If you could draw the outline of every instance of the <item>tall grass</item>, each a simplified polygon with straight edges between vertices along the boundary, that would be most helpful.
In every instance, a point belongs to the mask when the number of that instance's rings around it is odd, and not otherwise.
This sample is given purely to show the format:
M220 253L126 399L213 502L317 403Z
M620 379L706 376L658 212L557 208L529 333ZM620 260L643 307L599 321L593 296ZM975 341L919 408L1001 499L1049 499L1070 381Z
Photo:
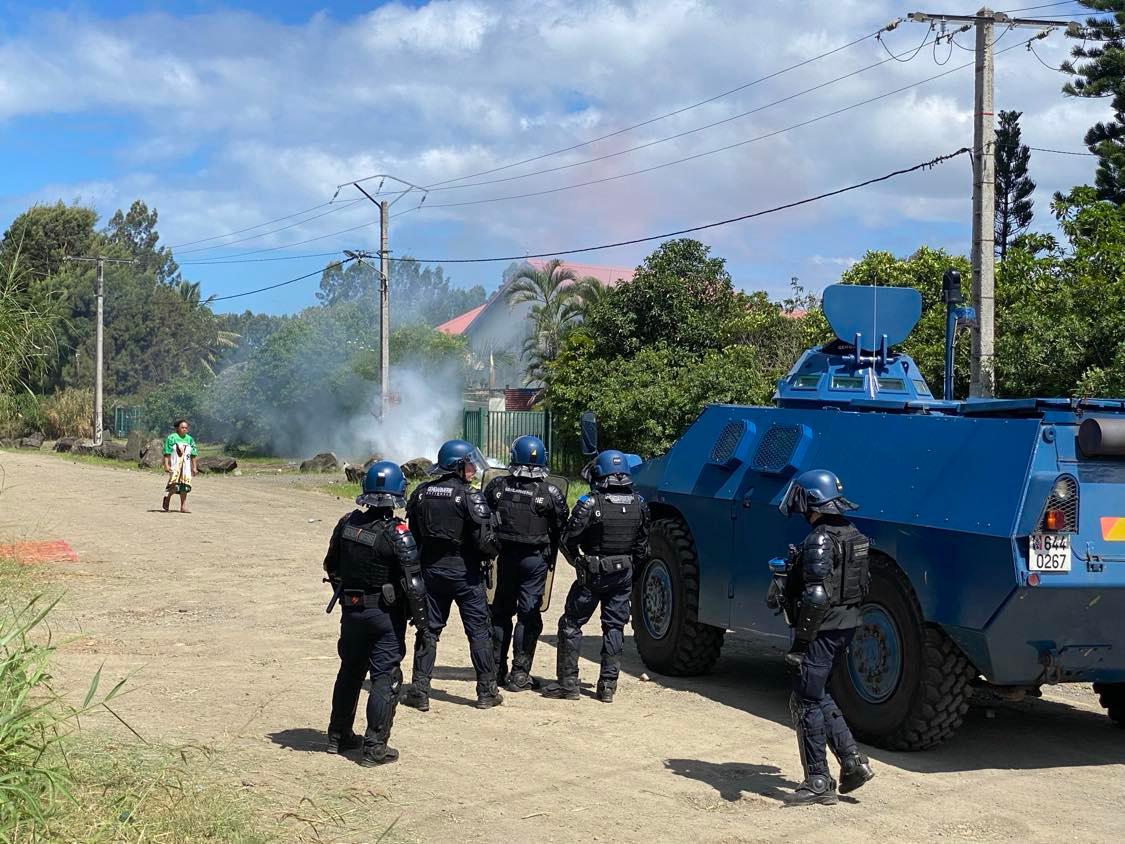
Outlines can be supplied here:
M20 248L17 247L0 265L0 394L20 389L27 390L29 381L46 370L57 359L57 342L55 330L60 320L58 309L58 297L43 289L34 287L27 273L23 272L20 265Z
M52 395L43 401L44 431L49 438L72 437L91 438L93 434L93 417L92 410L94 403L93 391L89 389L68 388Z
M24 603L5 610L0 620L0 833L12 838L31 837L46 827L53 805L61 798L72 798L72 782L63 744L70 732L77 728L80 717L96 708L106 707L119 692L124 682L120 682L102 697L98 697L101 671L96 672L80 706L68 705L52 688L49 663L54 647L43 624L58 601L37 596Z

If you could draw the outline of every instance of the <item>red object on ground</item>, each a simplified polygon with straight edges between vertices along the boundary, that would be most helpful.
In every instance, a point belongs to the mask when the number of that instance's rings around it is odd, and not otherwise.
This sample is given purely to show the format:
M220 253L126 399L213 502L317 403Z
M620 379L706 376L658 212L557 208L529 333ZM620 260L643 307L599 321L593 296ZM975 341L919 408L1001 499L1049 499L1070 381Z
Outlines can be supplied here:
M50 540L52 541L24 542L4 545L0 545L0 557L12 558L19 562L24 564L65 561L70 562L78 562L79 558L75 551L63 540Z

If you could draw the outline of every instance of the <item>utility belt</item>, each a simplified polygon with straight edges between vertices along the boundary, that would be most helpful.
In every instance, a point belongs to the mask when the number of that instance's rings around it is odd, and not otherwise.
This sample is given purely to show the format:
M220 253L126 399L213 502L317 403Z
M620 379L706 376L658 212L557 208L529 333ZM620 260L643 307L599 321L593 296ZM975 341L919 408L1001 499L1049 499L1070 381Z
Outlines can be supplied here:
M609 574L628 570L632 564L632 555L620 554L622 555L606 555L602 556L586 555L580 558L582 568L587 575L593 577L603 574Z
M398 591L395 583L387 582L380 589L373 591L361 589L345 589L341 591L340 604L344 610L360 610L381 607L381 602L388 607L392 606L398 601Z

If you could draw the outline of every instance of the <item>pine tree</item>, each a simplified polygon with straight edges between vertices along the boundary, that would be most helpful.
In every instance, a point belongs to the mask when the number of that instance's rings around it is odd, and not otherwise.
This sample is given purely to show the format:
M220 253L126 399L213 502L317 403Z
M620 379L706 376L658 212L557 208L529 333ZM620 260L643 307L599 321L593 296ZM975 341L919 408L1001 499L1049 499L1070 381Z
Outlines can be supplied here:
M1006 257L1008 248L1018 236L1024 233L1030 225L1033 214L1033 202L1031 198L1036 186L1027 174L1030 155L1029 147L1021 144L1021 132L1019 122L1021 111L1000 111L999 116L999 127L996 132L995 161L995 249L1000 258Z
M1109 14L1113 17L1089 18L1083 31L1071 35L1083 39L1082 44L1072 49L1073 59L1085 60L1080 64L1065 62L1061 69L1075 77L1062 88L1066 95L1094 98L1111 98L1113 120L1098 123L1087 131L1083 141L1099 159L1095 182L1098 198L1125 206L1125 0L1082 0L1082 5L1096 12Z

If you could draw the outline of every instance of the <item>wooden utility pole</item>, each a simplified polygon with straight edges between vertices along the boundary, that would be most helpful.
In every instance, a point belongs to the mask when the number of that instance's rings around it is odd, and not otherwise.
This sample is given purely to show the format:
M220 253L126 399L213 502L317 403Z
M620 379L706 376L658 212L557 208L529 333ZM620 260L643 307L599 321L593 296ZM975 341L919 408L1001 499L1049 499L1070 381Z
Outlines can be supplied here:
M983 6L975 15L952 15L915 12L907 16L911 21L942 25L942 37L953 38L957 33L976 27L976 58L974 96L973 197L971 264L972 268L972 303L978 318L972 329L972 350L970 396L986 398L995 396L994 338L995 302L995 156L994 101L994 32L997 24L1009 28L1030 27L1044 29L1038 37L1045 37L1052 29L1078 25L1062 21L1012 18ZM948 23L963 24L957 30L945 33Z
M104 291L104 263L133 264L134 260L113 259L105 256L83 257L66 256L66 260L85 262L92 262L96 264L96 285L95 289L96 311L95 391L93 429L93 441L96 446L102 444L104 359L103 351L104 323L103 311Z

